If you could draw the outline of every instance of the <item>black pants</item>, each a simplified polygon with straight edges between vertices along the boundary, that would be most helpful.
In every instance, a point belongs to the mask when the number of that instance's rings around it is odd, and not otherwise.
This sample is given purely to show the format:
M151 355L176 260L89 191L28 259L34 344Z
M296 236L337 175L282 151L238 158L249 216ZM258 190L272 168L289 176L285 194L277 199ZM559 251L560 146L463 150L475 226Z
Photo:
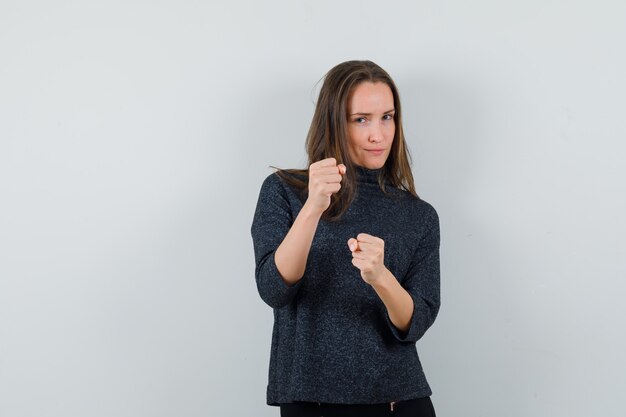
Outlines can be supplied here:
M365 405L322 404L307 402L298 402L280 405L281 417L383 417L387 416L392 417L436 417L433 405L430 397L397 402L392 404L387 403L383 404Z

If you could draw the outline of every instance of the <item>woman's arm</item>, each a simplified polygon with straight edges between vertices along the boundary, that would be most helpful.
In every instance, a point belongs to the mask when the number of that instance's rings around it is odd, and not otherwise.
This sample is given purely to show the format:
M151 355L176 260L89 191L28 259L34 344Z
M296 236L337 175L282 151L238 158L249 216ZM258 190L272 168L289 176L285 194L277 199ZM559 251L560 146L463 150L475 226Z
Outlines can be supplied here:
M307 200L284 239L276 250L274 257L275 264L282 278L286 284L291 286L297 283L304 274L308 256L318 223L324 211L329 207L332 194L338 192L341 187L340 182L347 169L343 164L337 165L335 158L328 158L311 164L309 168L309 192Z
M386 307L390 320L396 328L403 332L408 331L413 313L414 305L412 297L400 284L394 276L384 265L384 240L361 232L356 239L350 239L348 243L353 256L352 263L361 271L361 275L364 281L372 286Z
M375 291L383 302L387 310L389 318L395 327L402 332L407 332L410 326L414 308L413 300L409 293L402 287L398 281L390 271L386 270L381 277L377 279L371 284Z
M321 214L313 209L305 204L282 242L276 250L274 256L276 266L284 282L290 286L294 285L301 279L304 274L308 256L315 233Z
M402 279L402 285L384 265L384 240L365 234L359 234L356 239L352 238L348 242L353 258L352 262L361 272L361 277L372 286L385 305L386 313L386 318L394 336L401 342L413 343L420 339L433 323L438 313L440 304L439 247L439 225L437 213L429 204L425 211L420 217L428 230L422 237L414 254L408 271Z

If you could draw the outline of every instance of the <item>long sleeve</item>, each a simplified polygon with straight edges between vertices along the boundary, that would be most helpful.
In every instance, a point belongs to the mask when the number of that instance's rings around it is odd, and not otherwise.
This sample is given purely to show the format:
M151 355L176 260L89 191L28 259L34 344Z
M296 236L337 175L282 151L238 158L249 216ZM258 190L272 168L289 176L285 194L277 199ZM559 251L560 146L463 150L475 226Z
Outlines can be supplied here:
M288 232L293 222L293 216L290 202L283 184L275 173L266 178L261 188L251 229L256 263L255 275L258 292L263 301L273 308L282 308L291 302L298 291L299 283L289 286L284 282L275 264L274 255L276 250Z
M440 241L439 220L435 209L429 205L425 205L428 209L420 220L427 224L426 232L420 241L411 261L410 267L404 279L399 280L413 299L414 307L409 329L405 332L401 332L394 326L385 310L385 318L395 337L399 342L413 343L417 342L434 322L440 307L440 266L439 251Z

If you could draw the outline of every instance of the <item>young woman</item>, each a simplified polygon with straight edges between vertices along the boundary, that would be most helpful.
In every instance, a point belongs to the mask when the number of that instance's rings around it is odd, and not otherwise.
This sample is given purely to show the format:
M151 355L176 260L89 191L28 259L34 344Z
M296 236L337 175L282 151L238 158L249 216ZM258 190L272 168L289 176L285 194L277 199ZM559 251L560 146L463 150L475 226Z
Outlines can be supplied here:
M394 82L382 68L370 61L348 61L334 67L326 74L306 142L309 164L307 170L281 170L268 176L262 186L252 226L256 265L256 282L260 296L275 312L266 403L280 406L282 417L331 416L435 416L430 390L414 345L435 321L440 306L439 261L439 223L436 210L416 194L403 132L399 96Z

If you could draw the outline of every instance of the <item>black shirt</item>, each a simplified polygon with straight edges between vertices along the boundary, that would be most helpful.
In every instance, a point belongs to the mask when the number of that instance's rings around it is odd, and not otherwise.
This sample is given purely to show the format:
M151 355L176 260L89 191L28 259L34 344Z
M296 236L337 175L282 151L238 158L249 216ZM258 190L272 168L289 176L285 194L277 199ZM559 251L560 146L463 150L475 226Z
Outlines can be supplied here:
M436 319L440 304L439 247L439 223L436 211L429 203L388 185L384 194L377 181L379 171L357 167L357 195L339 222L320 220L312 244L303 278L293 286L286 285L279 274L274 261L274 254L302 207L298 194L274 173L268 176L262 185L251 230L255 251L257 288L262 299L275 310L266 403L273 405L298 401L349 404L374 404L425 397L432 393L424 375L415 344ZM359 270L351 264L352 256L346 242L360 233L368 233L385 241L385 265L413 298L414 310L409 330L403 334L391 323L384 305L372 287L363 281Z

